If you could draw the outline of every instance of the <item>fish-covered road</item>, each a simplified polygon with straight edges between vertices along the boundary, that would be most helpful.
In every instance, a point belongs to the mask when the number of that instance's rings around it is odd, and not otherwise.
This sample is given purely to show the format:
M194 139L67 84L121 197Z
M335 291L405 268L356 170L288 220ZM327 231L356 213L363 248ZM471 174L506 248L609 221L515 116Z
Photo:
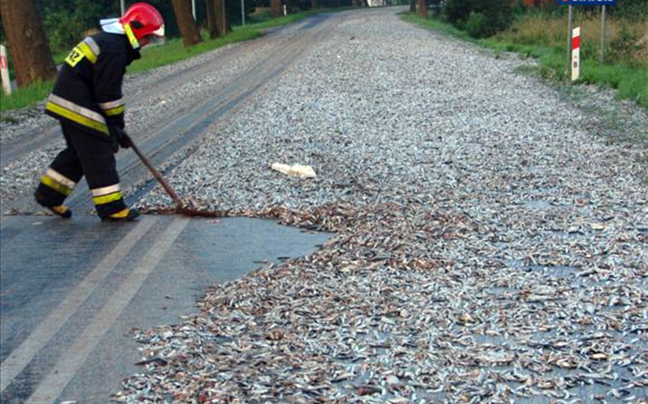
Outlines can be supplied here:
M204 210L226 212L236 220L271 219L285 225L265 233L228 218L202 219L146 214L140 222L121 227L104 226L92 215L86 189L79 187L70 200L75 215L71 222L40 216L30 197L39 174L62 144L51 119L29 110L0 123L2 147L2 255L15 258L2 268L2 342L4 394L20 402L84 401L74 391L93 367L100 374L118 361L126 376L101 385L117 401L131 403L315 403L646 403L648 399L648 201L645 133L648 115L632 102L615 100L613 91L582 85L559 87L542 79L535 61L496 52L412 25L400 17L403 6L324 14L269 32L267 36L126 79L127 129L178 193ZM149 213L164 211L173 204L129 150L117 155L128 202ZM222 282L217 254L222 243L249 264ZM292 242L279 231L294 231L306 244L294 251L254 255L255 251ZM313 178L294 177L272 170L273 163L309 165L317 175ZM243 230L234 245L225 242ZM140 319L135 304L147 312Z

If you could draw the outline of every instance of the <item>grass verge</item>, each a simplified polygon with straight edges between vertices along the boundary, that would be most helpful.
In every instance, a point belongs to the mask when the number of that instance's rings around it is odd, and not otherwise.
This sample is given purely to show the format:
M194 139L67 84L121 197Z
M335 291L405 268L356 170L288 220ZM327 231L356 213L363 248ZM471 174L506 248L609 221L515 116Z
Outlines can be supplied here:
M467 33L435 19L425 20L412 13L405 13L402 18L407 21L430 29L481 45L497 52L515 52L524 57L531 57L538 60L537 72L540 76L550 79L559 84L568 84L570 79L567 74L566 34L561 31L566 31L567 24L555 19L549 19L544 23L537 21L538 17L531 19L523 19L509 31L488 39L478 40L469 37ZM581 68L580 77L577 82L615 89L617 98L633 101L648 111L648 62L631 59L599 63L599 47L585 45L581 52ZM538 27L537 32L530 32L533 27ZM596 39L597 30L591 37ZM596 43L594 39L587 43ZM611 31L617 29L613 25Z
M5 95L4 93L0 94L0 112L24 107L32 105L43 99L49 95L53 86L53 82L39 82L22 89L14 90L10 96ZM3 116L1 119L5 119Z

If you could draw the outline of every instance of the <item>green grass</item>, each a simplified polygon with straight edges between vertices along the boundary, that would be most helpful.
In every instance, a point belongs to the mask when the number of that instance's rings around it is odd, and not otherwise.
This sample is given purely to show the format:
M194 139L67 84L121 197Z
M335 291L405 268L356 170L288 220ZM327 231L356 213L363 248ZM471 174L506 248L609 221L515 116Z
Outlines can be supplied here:
M40 82L25 88L13 92L10 96L6 96L4 93L0 95L0 111L22 108L27 106L31 106L44 99L50 94L53 87L53 82L49 81L50 82Z
M490 39L478 40L470 38L468 34L440 21L433 19L423 20L417 15L407 13L403 15L404 20L465 40L475 43L495 51L496 55L500 52L514 52L523 57L530 57L538 60L537 73L544 78L550 79L560 84L566 84L571 82L567 74L567 58L565 46L555 44L563 41L557 41L555 37L542 39L535 35L525 36L523 31L518 35L511 34L499 35ZM644 66L633 63L619 62L607 62L603 64L599 63L597 51L581 54L581 66L580 77L577 83L586 83L615 89L617 98L631 100L648 110L648 69Z
M584 60L581 65L581 74L578 82L589 83L595 84L612 88L617 90L617 97L621 99L627 99L635 102L648 110L648 69L640 67L624 64L606 65L601 65L598 61Z
M222 37L210 40L204 36L204 42L188 48L184 47L181 38L168 40L163 46L142 49L142 58L128 67L128 74L146 71L151 69L170 64L196 56L230 44L253 39L263 35L264 30L292 23L322 12L339 11L344 9L307 11L276 18L270 18L266 13L258 16L255 22L241 26L233 27L233 31ZM9 96L0 92L0 112L31 106L45 99L50 93L53 87L53 81L36 84L16 90ZM60 64L68 54L64 53L53 56L55 63Z

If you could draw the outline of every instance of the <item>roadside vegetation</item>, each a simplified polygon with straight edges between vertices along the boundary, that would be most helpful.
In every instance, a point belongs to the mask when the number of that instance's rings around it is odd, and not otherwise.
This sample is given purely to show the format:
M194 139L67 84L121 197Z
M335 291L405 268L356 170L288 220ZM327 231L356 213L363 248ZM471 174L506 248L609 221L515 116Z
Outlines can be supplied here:
M548 2L542 7L516 7L506 0L495 0L491 2L479 2L475 0L446 0L443 5L433 6L428 18L421 18L420 13L408 13L403 17L408 21L423 25L434 30L483 45L498 52L516 52L523 57L532 57L538 60L537 73L541 76L559 83L571 83L567 62L567 7ZM614 89L619 99L630 100L648 110L648 0L625 0L608 7L605 30L604 59L600 62L601 7L573 6L573 26L581 26L581 65L579 83L586 83Z

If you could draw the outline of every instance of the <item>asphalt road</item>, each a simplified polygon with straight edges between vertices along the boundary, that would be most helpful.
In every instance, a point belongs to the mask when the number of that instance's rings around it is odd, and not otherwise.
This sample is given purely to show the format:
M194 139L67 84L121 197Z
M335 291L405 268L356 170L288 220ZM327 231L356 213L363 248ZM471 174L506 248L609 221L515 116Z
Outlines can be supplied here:
M132 329L175 323L179 316L194 313L196 301L208 286L233 279L269 263L308 254L330 236L326 234L307 233L264 220L236 218L214 220L169 216L143 216L136 224L103 224L93 215L86 184L80 184L67 202L75 213L73 221L32 214L41 210L33 201L30 192L1 200L2 212L20 213L1 217L0 328L0 402L5 403L107 403L123 378L142 370L134 364L140 359ZM278 75L324 32L314 29L327 17L319 16L304 22L305 34L288 46L280 44L249 69L243 70L223 87L214 89L213 97L193 99L180 113L167 116L137 135L139 146L156 166L185 157L208 128L244 103L249 97ZM3 168L60 138L58 126L53 125L45 130L35 130L3 145L0 156ZM129 203L149 192L156 184L133 153L118 153L118 164L123 188L137 185L137 190L126 197ZM213 59L203 61L180 73L167 76L139 90L138 99L153 97L159 92L199 78L202 73L213 68ZM235 59L271 42L274 36L270 35L224 51L218 57Z
M79 403L104 403L118 390L121 379L140 371L134 364L140 359L131 329L178 323L178 317L196 312L194 305L207 286L234 279L264 265L287 258L307 255L329 236L319 233L307 233L266 220L241 218L229 218L216 220L192 219L179 216L146 216L137 222L125 225L100 223L93 217L84 217L69 221L51 217L31 216L27 217L3 217L1 233L0 340L2 403L55 403L74 400Z

